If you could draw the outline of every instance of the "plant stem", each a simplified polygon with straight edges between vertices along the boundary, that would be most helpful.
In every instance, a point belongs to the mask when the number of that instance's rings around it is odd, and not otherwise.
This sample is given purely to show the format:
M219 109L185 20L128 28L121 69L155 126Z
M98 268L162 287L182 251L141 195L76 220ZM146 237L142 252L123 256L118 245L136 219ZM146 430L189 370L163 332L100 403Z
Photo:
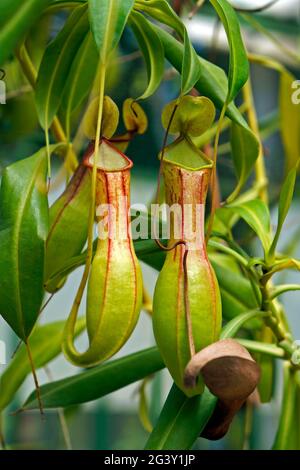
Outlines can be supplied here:
M282 285L274 287L271 292L270 298L273 299L284 293L291 291L296 291L300 290L300 285L298 284L284 284L286 285Z
M213 160L214 164L211 181L211 191L212 193L211 210L206 237L206 243L208 243L209 238L210 238L213 226L214 218L217 207L218 200L217 181L217 163L218 149L221 131L227 108L227 102L225 102L222 109L218 123L217 128L214 144L213 156Z
M67 450L72 450L71 438L70 435L63 409L59 408L57 411L60 424L63 437L65 444ZM44 369L47 376L50 382L53 382L54 380L52 373L49 367L50 366L45 366Z
M0 414L0 445L2 449L2 450L6 450L6 445L3 429L3 416L4 415Z
M103 104L105 88L105 83L106 65L102 63L100 66L100 73L99 77L100 81L99 86L99 103L98 118L95 142L94 151L94 159L92 172L91 193L91 200L89 213L88 232L88 238L84 271L75 297L69 318L71 325L71 335L67 334L69 340L73 341L75 327L79 309L88 279L93 256L94 226L96 203L96 192L97 170L97 159L100 143L103 108Z
M16 55L24 74L32 88L34 90L36 86L37 76L37 72L32 61L24 44L17 50ZM50 127L52 133L56 141L58 142L67 143L67 138L65 132L60 121L57 117L54 117L53 121ZM70 156L69 156L72 169L73 170L77 167L78 163L77 158L73 150Z
M39 406L41 416L43 417L44 415L43 407L41 399L40 390L40 388L33 359L32 356L30 346L28 341L27 339L25 343L28 357L28 359L31 367L32 375L34 380L36 392L36 395Z
M247 111L246 111L249 123L251 129L258 139L260 147L259 154L255 164L256 183L260 189L259 194L260 198L266 203L268 203L268 193L267 191L268 181L266 173L264 161L263 146L261 141L258 122L257 115L255 110L252 89L250 76L243 88L243 93L244 101L246 104Z

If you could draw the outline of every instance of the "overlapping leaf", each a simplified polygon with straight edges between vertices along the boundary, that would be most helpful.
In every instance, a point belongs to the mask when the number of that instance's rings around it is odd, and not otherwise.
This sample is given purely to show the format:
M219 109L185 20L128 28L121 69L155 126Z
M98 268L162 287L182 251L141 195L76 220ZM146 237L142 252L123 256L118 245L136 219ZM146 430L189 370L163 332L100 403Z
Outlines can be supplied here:
M13 50L29 29L31 25L33 25L46 7L50 4L52 0L1 0L0 7L0 65L2 65L9 57Z
M63 28L53 41L47 47L42 60L39 70L36 88L36 103L37 111L40 123L44 129L48 129L52 122L59 108L71 66L80 46L86 35L89 27L86 5L83 5L76 8L66 22Z
M48 209L46 179L47 162L44 148L33 156L20 161L7 167L3 175L0 196L0 271L2 275L0 287L0 312L3 317L21 339L26 340L34 325L38 315L43 297L43 284L45 243L48 227Z
M95 41L100 55L100 61L105 64L110 54L116 47L120 39L134 4L134 0L88 0L91 26Z
M164 72L164 50L156 31L148 20L141 14L137 12L132 12L130 18L131 19L130 23L144 57L146 63L148 76L148 87L139 99L143 99L147 98L153 94L159 86L162 80Z
M34 365L38 369L47 364L61 353L62 331L63 333L64 322L60 321L39 326L35 328L29 338L29 342ZM31 367L25 345L22 344L7 367L4 372L0 377L0 412L12 401L16 393L26 378L31 372ZM85 326L85 317L78 320L76 327L76 336L82 332Z

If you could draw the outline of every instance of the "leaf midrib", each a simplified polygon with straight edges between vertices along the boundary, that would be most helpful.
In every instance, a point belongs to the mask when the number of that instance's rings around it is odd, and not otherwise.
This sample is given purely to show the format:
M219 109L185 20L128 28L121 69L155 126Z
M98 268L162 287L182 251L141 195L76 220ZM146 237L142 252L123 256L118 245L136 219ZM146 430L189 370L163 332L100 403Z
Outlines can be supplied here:
M12 239L12 244L15 248L17 252L17 256L15 258L15 279L16 287L18 294L16 298L17 304L17 316L20 323L22 327L24 338L26 337L24 326L24 315L22 307L21 295L21 291L19 271L21 250L19 249L20 243L20 231L26 206L29 202L29 198L33 191L36 177L40 169L42 162L42 158L41 161L34 172L32 176L31 183L26 191L24 199L22 199L16 216Z

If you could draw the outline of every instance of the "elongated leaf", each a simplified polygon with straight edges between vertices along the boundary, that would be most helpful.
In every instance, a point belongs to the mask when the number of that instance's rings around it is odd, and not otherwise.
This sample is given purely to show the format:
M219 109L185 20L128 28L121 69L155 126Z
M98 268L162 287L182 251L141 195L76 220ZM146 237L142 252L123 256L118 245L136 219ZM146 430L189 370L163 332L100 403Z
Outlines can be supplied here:
M191 448L197 438L204 428L212 414L216 405L217 398L206 389L203 394L188 399L185 394L174 384L171 389L157 423L146 444L146 450L187 450Z
M253 168L259 152L259 144L257 140L253 139L253 136L249 133L244 133L243 128L235 123L232 123L231 132L231 141L232 157L238 179L238 183L234 191L227 199L228 202L233 201L237 197L250 174Z
M73 62L67 79L61 104L61 108L66 116L66 125L67 133L70 134L70 120L72 112L76 110L82 103L89 93L91 89L96 75L99 58L98 52L91 32L88 32Z
M279 106L280 114L280 127L282 139L285 151L286 165L286 170L288 171L294 167L300 157L300 119L299 104L293 102L292 98L293 90L292 86L296 79L290 72L283 70L280 76Z
M100 60L104 63L107 61L108 57L118 44L134 4L134 0L88 0L90 15L91 28L100 54Z
M270 256L273 256L276 248L281 231L291 205L294 193L295 186L297 174L297 166L291 170L288 174L283 184L280 194L278 210L278 220L276 232L270 249Z
M51 2L53 0L1 0L0 9L0 65L2 65L9 57L16 46L30 28L35 22L44 10Z
M184 48L183 61L181 75L181 92L183 95L190 92L199 79L201 74L201 70L197 55L189 39L188 34L186 28L184 31Z
M273 450L295 450L295 444L293 441L292 437L294 434L294 428L298 426L297 415L295 414L296 398L296 394L299 393L299 389L297 389L297 385L289 364L286 363L284 369L284 389L283 396L280 419L275 441L273 445Z
M230 55L228 81L229 82L227 102L231 102L236 96L248 79L249 71L249 64L240 31L239 22L236 14L233 8L227 0L209 0L215 9L224 27L227 37L230 49Z
M166 25L175 30L181 39L184 39L184 34L185 26L181 20L166 0L136 0L134 8L140 11L144 12L156 20Z
M54 117L58 110L66 84L71 65L82 42L87 33L89 27L87 11L85 5L76 8L71 14L63 28L54 40L48 46L44 54L39 70L36 88L36 103L37 111L40 123L44 129L48 129L52 122Z
M153 94L159 86L162 80L164 72L164 50L156 31L148 20L141 14L137 12L132 12L130 17L131 21L130 23L137 40L139 44L146 63L148 75L148 85L146 90L140 97L139 99L143 99L147 98Z
M183 23L170 6L166 0L146 0L148 1L138 0L135 5L135 8L145 12L146 13L156 20L169 26L175 30L183 41L183 59L180 66L181 80L181 93L184 94L188 93L199 79L201 72L197 55L191 43L186 29Z
M234 337L242 326L250 320L256 317L262 317L263 313L257 310L253 310L248 312L243 313L230 321L222 330L221 337L223 339L230 338Z
M3 317L21 339L26 340L34 325L38 315L43 296L43 282L45 243L48 227L48 210L46 180L47 162L45 148L31 157L17 162L7 167L3 175L0 196L0 270L1 274L0 295L0 312Z
M240 204L232 204L227 206L225 210L229 210L234 212L244 219L245 222L252 228L259 238L263 246L265 252L268 252L270 245L270 238L269 234L270 228L270 216L268 208L265 203L258 199L256 199Z
M44 408L50 408L65 407L79 404L95 400L137 381L140 380L153 373L164 368L164 364L156 347L144 350L116 360L111 361L102 365L73 376L45 385L41 387L41 397ZM34 409L39 407L35 392L33 392L26 401L23 407L25 409Z
M201 67L201 74L195 86L195 87L201 94L210 98L218 109L221 110L226 102L228 91L228 81L224 71L215 65L198 56L198 60ZM168 61L179 71L181 71L183 56L183 47L181 43L174 38L167 32L156 26L155 25L158 34L161 40L165 50L165 55ZM226 107L226 115L237 124L241 126L241 132L244 139L249 141L253 140L253 146L258 144L255 136L248 126L242 115L232 102Z
M64 322L60 321L36 327L33 331L29 338L29 343L34 364L37 370L47 364L61 353L62 331L63 333ZM28 375L31 373L31 369L26 348L24 344L22 344L7 367L4 372L0 377L0 412L10 403ZM76 327L76 336L82 332L85 326L85 317L78 320Z

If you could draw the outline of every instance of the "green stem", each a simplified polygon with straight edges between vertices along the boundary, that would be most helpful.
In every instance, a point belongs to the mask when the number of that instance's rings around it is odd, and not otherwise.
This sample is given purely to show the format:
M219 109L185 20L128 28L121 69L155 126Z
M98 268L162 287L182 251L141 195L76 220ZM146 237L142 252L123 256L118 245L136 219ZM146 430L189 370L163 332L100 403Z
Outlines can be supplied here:
M248 261L241 255L234 250L229 247L228 246L210 239L207 246L214 248L227 254L228 254L236 259L240 264L246 268L248 268Z
M251 129L258 139L260 146L259 155L256 161L255 166L256 183L260 189L259 197L266 203L268 203L268 193L267 191L268 181L265 168L263 150L263 146L261 141L258 122L257 115L255 110L252 89L250 76L243 88L243 94L244 100L247 105L247 114L249 125Z
M298 284L285 284L287 285L282 285L274 287L271 291L270 295L270 299L273 299L277 297L286 292L292 291L296 291L300 290L300 285Z
M263 343L258 341L254 341L246 339L242 339L238 338L236 340L247 349L251 351L268 355L277 358L284 359L286 356L285 351L280 347L276 346L272 344Z

